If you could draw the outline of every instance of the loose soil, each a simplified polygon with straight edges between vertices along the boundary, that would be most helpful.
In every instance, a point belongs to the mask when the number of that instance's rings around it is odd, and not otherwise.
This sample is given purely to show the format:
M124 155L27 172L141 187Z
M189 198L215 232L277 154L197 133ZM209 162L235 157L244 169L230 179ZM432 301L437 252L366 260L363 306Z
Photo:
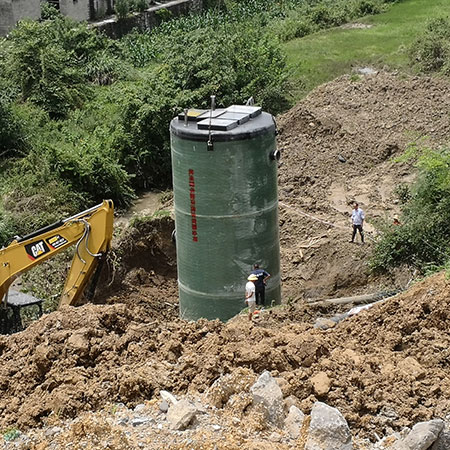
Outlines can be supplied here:
M410 164L396 162L396 158L411 144L440 146L447 143L450 126L450 84L444 80L380 73L353 80L353 76L345 76L320 87L277 121L280 131L279 142L283 164L280 169L279 184L283 288L285 299L318 298L363 293L392 288L404 288L412 277L408 271L397 271L383 278L370 276L368 266L377 221L386 220L391 222L399 210L398 200L394 190L402 183L409 184L415 175ZM366 213L366 246L348 244L351 235L350 213L352 201L357 201Z
M21 429L37 425L53 411L61 417L74 416L85 410L98 409L108 404L122 402L132 406L157 395L160 389L197 396L199 392L209 394L210 401L231 417L240 417L239 423L230 424L230 438L244 429L248 433L261 432L261 424L252 425L248 401L235 402L209 388L222 375L246 368L252 379L266 369L279 378L284 396L294 396L299 407L307 414L315 401L320 400L338 408L345 416L351 428L361 436L383 435L391 429L398 429L434 417L444 417L450 410L450 379L448 375L450 339L447 329L450 325L450 284L443 273L417 284L407 292L348 319L326 332L315 329L304 319L310 317L304 307L288 307L269 311L260 323L250 326L245 316L237 317L226 324L215 321L186 322L179 320L165 322L156 320L142 307L124 305L86 305L79 308L66 307L45 317L32 325L24 332L0 339L2 396L0 404L1 427L16 426ZM320 372L325 372L331 381L330 390L320 396L315 393L311 379ZM248 389L238 384L239 376L232 384L238 391Z
M240 374L244 368L251 380L266 369L279 378L285 396L293 395L299 407L307 414L317 399L336 407L343 413L355 434L371 438L434 417L444 417L450 410L449 350L449 313L450 285L443 273L426 280L400 295L344 321L326 332L313 328L314 319L324 311L306 305L303 300L405 287L412 277L406 269L378 279L369 274L367 263L373 244L369 238L366 246L350 244L349 202L356 199L367 213L367 230L385 216L389 221L399 209L393 191L400 182L411 182L413 170L409 165L393 161L412 140L426 135L431 146L444 144L450 124L450 84L446 81L381 73L355 81L346 76L322 87L278 120L283 161L280 171L280 215L284 306L267 311L260 323L249 326L245 316L238 316L226 324L215 321L184 322L177 318L177 298L175 252L170 239L174 224L168 216L139 222L119 238L97 296L102 305L91 304L76 308L67 307L45 316L21 333L0 337L0 428L15 426L23 430L57 418L76 417L83 411L97 410L123 401L129 407L155 398L161 389L188 395L210 395L213 382L225 374ZM218 406L226 417L239 417L238 422L231 420L219 448L249 448L262 437L261 425L251 422L249 403L221 399ZM331 379L330 390L318 397L310 380L321 371ZM184 448L173 434L173 448Z

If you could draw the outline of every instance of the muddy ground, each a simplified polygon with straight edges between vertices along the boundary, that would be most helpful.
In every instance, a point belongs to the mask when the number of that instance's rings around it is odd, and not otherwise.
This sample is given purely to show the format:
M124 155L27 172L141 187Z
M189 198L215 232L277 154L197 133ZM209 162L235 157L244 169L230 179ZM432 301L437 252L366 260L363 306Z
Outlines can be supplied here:
M412 277L407 269L381 278L370 275L367 266L373 241L364 246L350 243L349 202L357 199L367 215L367 228L375 239L375 221L384 218L390 220L399 207L393 190L401 182L410 182L415 173L410 165L393 161L411 141L427 135L430 145L444 144L449 128L450 82L382 73L357 80L345 76L320 88L278 120L283 161L280 171L280 214L284 302L290 305L274 310L260 323L250 328L244 316L226 323L201 321L192 324L177 319L176 259L170 237L173 226L171 219L163 216L151 222L142 221L119 238L97 300L107 304L65 309L46 315L23 332L10 336L0 336L0 428L14 426L24 430L55 418L75 417L82 411L96 410L120 402L131 406L156 397L162 388L176 393L204 393L219 376L245 367L256 376L266 369L283 379L282 388L286 396L294 395L305 414L317 399L339 408L356 434L373 438L373 432L383 435L388 428L398 429L432 417L442 417L450 411L450 393L448 341L450 285L443 274L418 284L405 293L339 324L327 332L314 329L312 323L323 311L306 306L303 300L405 287ZM319 372L326 372L331 381L329 391L320 398L313 391L311 378ZM242 420L230 425L230 436L247 426L245 405L231 413ZM252 442L258 430L250 430L245 439Z

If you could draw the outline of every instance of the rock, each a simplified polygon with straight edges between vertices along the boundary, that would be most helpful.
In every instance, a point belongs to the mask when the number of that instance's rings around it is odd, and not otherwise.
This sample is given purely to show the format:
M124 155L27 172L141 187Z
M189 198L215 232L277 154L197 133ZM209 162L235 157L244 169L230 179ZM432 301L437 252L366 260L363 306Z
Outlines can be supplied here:
M170 392L163 390L161 390L160 393L161 396L163 400L164 400L169 404L176 404L178 401L175 396L170 393Z
M243 367L232 370L234 371L218 378L207 391L207 400L209 404L217 408L221 408L236 394L243 392L248 392L250 388L255 382L255 376L252 370Z
M441 419L436 419L431 421L417 423L404 439L396 442L392 448L392 450L427 450L437 439L444 427L444 423Z
M129 419L127 417L123 417L117 420L117 425L121 425L124 426L128 424Z
M273 424L278 426L282 425L284 416L283 409L283 394L275 379L271 375L268 371L264 371L250 390L252 397L253 403L262 406L265 412L267 420Z
M58 434L62 431L62 428L55 426L54 427L48 428L45 432L45 437L50 438Z
M378 73L378 71L372 68L368 67L364 67L362 68L358 68L357 70L360 74L367 75L373 75Z
M145 405L143 404L139 404L134 408L134 412L138 412L143 410L144 408L145 410Z
M392 408L386 405L384 406L383 406L379 414L379 415L387 418L393 420L397 420L399 417L395 410Z
M278 433L274 432L269 436L268 440L272 442L280 442L282 438L282 436Z
M431 448L431 450L446 450L450 449L450 431L444 432L446 431L442 431L439 435L437 439Z
M291 406L288 414L285 420L285 430L287 434L288 434L290 438L295 440L299 438L304 419L304 414L300 409L295 406Z
M351 433L346 420L338 410L327 405L321 402L316 402L311 411L311 420L308 433L308 439L306 443L305 450L352 450Z
M189 400L183 399L174 404L169 407L167 414L167 419L169 423L169 427L173 430L181 430L186 428L195 416L197 413L197 409Z
M213 424L212 427L214 431L219 431L221 428L221 426L216 424Z
M318 328L324 330L335 327L337 323L332 320L327 318L317 318L315 323L313 327Z
M49 356L51 352L49 346L41 344L35 347L34 354L34 360L37 367L42 374L48 371L52 364L51 358Z
M167 412L169 408L168 402L165 400L164 400L160 403L159 407L160 411L166 413L167 413Z
M311 383L312 383L315 394L321 397L325 395L329 392L331 384L331 381L326 372L320 372L310 379Z
M300 406L300 402L298 398L293 395L291 395L284 399L284 407L286 412L289 412L291 406L296 406L297 408Z
M152 419L147 417L136 417L131 420L131 423L134 428L135 427L139 426L144 425L152 421Z

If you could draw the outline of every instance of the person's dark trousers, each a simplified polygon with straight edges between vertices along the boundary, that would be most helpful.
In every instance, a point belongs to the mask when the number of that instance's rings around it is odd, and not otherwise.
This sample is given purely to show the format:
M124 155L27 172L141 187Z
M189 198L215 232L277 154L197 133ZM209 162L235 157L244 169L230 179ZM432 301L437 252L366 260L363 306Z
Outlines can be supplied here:
M256 302L257 305L260 306L264 306L265 300L265 289L261 289L263 290L255 290Z
M352 242L353 242L356 236L357 230L359 231L361 238L361 240L364 244L364 234L363 230L362 225L353 225L353 227Z

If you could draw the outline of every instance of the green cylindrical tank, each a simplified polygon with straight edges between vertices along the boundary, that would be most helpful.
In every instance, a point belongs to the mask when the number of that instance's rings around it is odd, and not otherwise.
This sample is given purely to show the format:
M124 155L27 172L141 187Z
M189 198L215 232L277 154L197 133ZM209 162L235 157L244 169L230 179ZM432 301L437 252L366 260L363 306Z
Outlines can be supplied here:
M171 122L171 145L175 214L180 316L191 321L201 318L227 320L245 308L245 284L255 262L272 275L266 286L266 305L277 304L281 301L277 181L277 161L279 157L275 139L275 122L270 114L262 112L260 108L235 105L226 109L210 111L187 110Z

